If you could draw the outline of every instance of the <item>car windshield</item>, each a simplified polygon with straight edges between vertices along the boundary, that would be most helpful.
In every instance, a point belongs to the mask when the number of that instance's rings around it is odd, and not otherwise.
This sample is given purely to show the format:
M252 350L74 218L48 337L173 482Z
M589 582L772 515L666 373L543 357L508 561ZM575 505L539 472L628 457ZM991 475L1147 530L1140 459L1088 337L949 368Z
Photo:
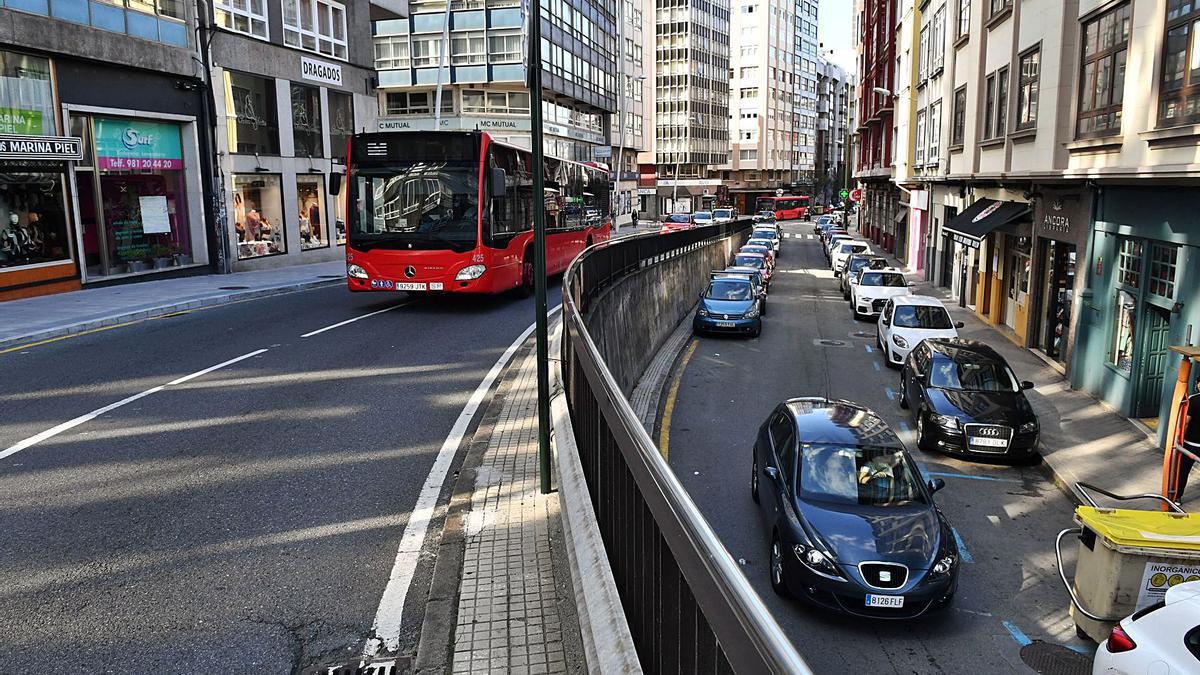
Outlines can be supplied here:
M924 306L902 305L895 308L893 323L897 327L906 328L940 330L951 329L953 325L949 315L945 308L938 306Z
M772 230L757 230L752 233L752 238L757 239L768 239L773 241L778 237L777 233Z
M478 168L470 162L416 162L407 164L398 163L385 167L373 167L356 170L351 186L350 203L354 205L355 214L351 220L350 243L361 251L376 248L470 248L476 244L478 227Z
M690 222L689 216L685 214L674 214L667 217L666 222L673 223L686 223Z
M877 264L882 267L885 261L867 258L852 258L849 263L849 269L851 272L855 272L861 269L869 267L871 268L875 268Z
M859 252L866 250L866 245L857 243L842 243L840 249L840 253L845 254Z
M774 219L775 216L774 211L769 210L759 211L758 216L766 218Z
M874 446L858 447L834 444L808 444L800 443L800 498L805 501L849 505L884 507L924 503L924 498L902 449Z
M714 217L725 218L730 218L734 215L732 209L717 209L714 213Z
M864 272L860 277L859 284L863 286L886 287L906 287L906 282L904 276L898 273Z
M707 221L713 219L713 214L708 212L698 212L694 214L694 220L699 221Z
M929 374L929 386L942 389L981 392L1015 392L1019 390L1017 380L1007 365L999 361L985 358L969 361L939 357L932 363ZM961 355L968 358L974 355Z
M757 246L767 248L771 248L773 243L772 241L764 239L752 239L747 242L747 246Z
M725 279L711 281L705 295L707 299L727 301L749 301L755 296L750 284L745 281Z
M735 264L738 266L744 266L759 269L763 268L765 264L765 260L762 256L756 255L737 255L735 258Z
M769 246L748 244L742 247L742 252L749 253L757 253L765 255L770 250Z

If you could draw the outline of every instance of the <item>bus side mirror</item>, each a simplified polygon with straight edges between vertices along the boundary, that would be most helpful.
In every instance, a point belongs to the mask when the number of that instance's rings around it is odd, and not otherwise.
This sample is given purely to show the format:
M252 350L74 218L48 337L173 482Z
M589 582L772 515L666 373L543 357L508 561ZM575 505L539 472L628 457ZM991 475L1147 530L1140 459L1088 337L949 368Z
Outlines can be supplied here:
M491 196L494 198L503 198L506 194L506 171L502 168L496 167L491 169Z
M330 174L329 177L328 191L330 195L338 195L340 194L344 177L343 174Z

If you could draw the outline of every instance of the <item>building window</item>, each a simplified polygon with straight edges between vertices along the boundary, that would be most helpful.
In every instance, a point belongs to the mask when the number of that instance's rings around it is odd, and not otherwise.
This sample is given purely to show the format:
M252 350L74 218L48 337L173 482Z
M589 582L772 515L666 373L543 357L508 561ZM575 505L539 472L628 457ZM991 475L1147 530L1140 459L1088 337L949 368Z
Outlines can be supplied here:
M530 111L528 92L485 91L481 90L463 90L463 113L476 113L528 115Z
M519 63L522 59L522 53L524 45L520 31L500 33L489 33L488 37L489 43L489 59L491 63Z
M322 54L343 60L347 60L347 24L345 8L343 4L329 0L282 0L284 39L286 45Z
M1171 126L1200 121L1200 4L1191 0L1169 0L1167 10L1158 117L1160 126Z
M349 138L354 132L353 94L329 90L328 94L330 145L330 153L331 157L345 163L347 146Z
M451 65L459 66L484 64L486 60L486 43L483 31L466 31L464 32L456 32L451 34Z
M431 113L436 102L436 92L388 92L385 99L385 114L390 115L427 115ZM453 113L453 96L449 90L444 90L442 98L442 114Z
M994 122L996 115L996 74L987 75L985 86L985 101L983 123L983 130L982 137L984 141L995 137Z
M916 116L915 131L916 135L915 160L915 165L920 165L924 163L925 157L925 149L927 140L926 135L926 111L922 110L917 112Z
M996 78L996 91L995 130L994 137L1002 137L1006 133L1007 115L1007 101L1009 81L1009 70L1007 66L997 71Z
M966 86L965 85L954 92L952 131L952 145L961 146L965 143L965 122L967 98Z
M1018 131L1035 127L1038 113L1040 52L1037 48L1021 56L1019 62L1019 83L1017 117L1015 128Z
M1134 342L1134 324L1136 312L1136 301L1133 295L1123 290L1117 290L1115 300L1115 323L1113 333L1113 341L1110 354L1110 363L1127 375L1131 373L1133 360Z
M238 259L245 259L267 256L286 252L286 242L283 225L281 180L279 175L261 174L233 174L233 208L238 247Z
M298 204L298 222L302 250L328 247L330 243L323 218L324 208L324 176L299 174L296 178L296 185Z
M757 149L741 149L739 152L739 160L757 160Z
M225 100L227 123L228 146L230 153L279 155L279 134L275 84L274 80L247 75L225 70Z
M753 87L751 88L742 88L739 95L741 99L749 99L758 97L758 87Z
M318 88L292 83L291 88L291 102L294 150L294 157L323 157L322 129L320 91Z
M930 75L935 74L943 68L944 47L945 35L945 7L944 5L936 11L931 25L930 60Z
M930 56L929 51L931 46L930 39L930 27L927 25L921 29L920 33L918 49L918 80L922 82L927 79L930 61Z
M926 159L929 164L937 163L940 159L940 135L941 113L941 102L939 101L930 106L928 118L928 143L929 151Z
M971 0L959 0L958 28L957 37L960 38L968 35L970 30L970 20Z
M414 35L411 42L412 60L414 66L419 67L438 66L442 57L440 36L420 35Z
M1083 39L1080 79L1080 95L1077 124L1077 137L1116 135L1120 130L1125 72L1130 20L1130 5L1125 3L1084 24L1082 29Z
M375 53L375 66L377 70L402 69L410 67L409 41L407 36L390 36L388 37L376 38L374 45Z
M219 26L228 30L242 33L265 40L269 39L268 34L265 0L216 0L214 7L216 21Z
M1007 10L1011 9L1012 5L1012 0L990 0L990 12L989 17L993 17Z
M1125 238L1121 240L1118 255L1118 284L1135 289L1139 287L1143 252L1143 243L1137 240Z
M1156 295L1168 300L1174 300L1175 283L1178 255L1178 247L1170 245L1154 244L1151 248L1151 256L1149 268L1148 290L1151 294Z
M53 83L51 76L51 65L48 59L0 50L0 133L27 135L57 135L57 129ZM5 222L0 222L0 228L4 227Z

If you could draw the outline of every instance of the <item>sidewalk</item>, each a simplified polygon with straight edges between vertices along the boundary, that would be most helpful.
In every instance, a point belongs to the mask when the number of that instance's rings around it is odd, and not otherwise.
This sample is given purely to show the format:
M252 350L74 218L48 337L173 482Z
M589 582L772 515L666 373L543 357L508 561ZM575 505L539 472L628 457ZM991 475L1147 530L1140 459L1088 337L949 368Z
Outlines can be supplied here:
M0 348L72 334L175 312L297 290L344 283L346 265L341 260L321 263L223 275L212 274L132 283L16 300L0 303Z
M1041 425L1040 453L1059 487L1069 492L1076 483L1083 482L1120 494L1161 493L1163 451L1127 418L1106 407L1088 393L1072 389L1064 376L1031 351L1018 346L1002 333L950 298L950 291L918 278L915 293L941 298L955 320L962 320L967 326L959 332L962 337L979 340L990 345L1008 361L1021 380L1032 380L1037 387L1026 393ZM1192 487L1182 506L1189 511L1200 511L1200 488ZM1135 508L1154 508L1149 501L1135 504ZM904 268L894 257L885 254L894 265Z

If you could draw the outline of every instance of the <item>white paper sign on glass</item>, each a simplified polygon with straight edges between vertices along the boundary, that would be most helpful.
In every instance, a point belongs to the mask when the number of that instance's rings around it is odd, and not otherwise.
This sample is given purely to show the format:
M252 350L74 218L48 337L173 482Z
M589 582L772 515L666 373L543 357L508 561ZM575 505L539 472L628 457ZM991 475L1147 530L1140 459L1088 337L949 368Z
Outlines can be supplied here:
M139 200L144 234L169 234L171 229L168 211L167 198L163 196L140 196Z

